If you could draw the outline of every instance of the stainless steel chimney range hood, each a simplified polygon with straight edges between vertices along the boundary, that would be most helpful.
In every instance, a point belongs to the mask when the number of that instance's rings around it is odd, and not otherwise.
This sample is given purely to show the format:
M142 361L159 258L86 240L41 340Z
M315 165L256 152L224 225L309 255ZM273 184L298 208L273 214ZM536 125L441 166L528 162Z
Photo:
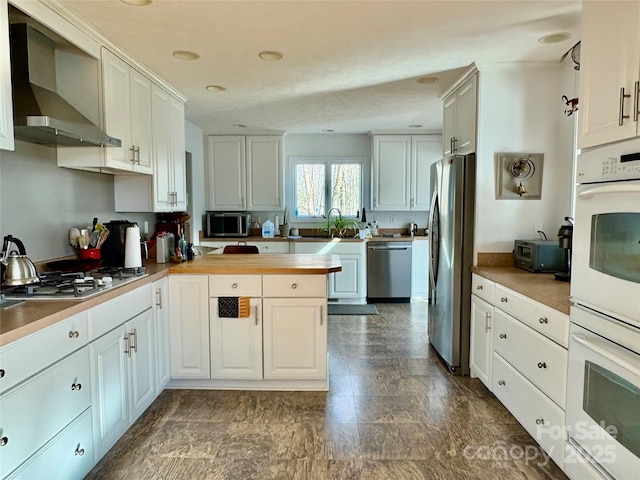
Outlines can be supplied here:
M14 121L14 133L16 140L52 146L121 146L121 140L109 136L103 132L59 94L56 90L56 74L55 43L40 32L25 23L13 23L10 27L12 86Z

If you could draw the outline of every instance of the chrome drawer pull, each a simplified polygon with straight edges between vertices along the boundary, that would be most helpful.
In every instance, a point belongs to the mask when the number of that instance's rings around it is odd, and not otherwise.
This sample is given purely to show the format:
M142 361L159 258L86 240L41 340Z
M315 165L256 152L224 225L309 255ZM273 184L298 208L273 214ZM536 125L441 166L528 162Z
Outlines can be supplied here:
M238 285L237 283L233 283L232 286L233 289L235 289L239 286Z
M3 378L5 375L5 371L4 369L0 369L0 378Z
M0 439L0 446L4 446L7 445L8 441L8 437L4 436L1 438Z
M491 313L487 312L485 315L485 332L487 332L491 329L490 322L492 317Z
M137 353L137 329L134 328L130 335L131 336L133 337L134 343L133 341L130 345L130 350L136 353Z
M547 368L546 362L539 362L537 365L539 369L546 368Z
M505 339L507 338L507 334L501 334L500 333L499 338L504 339Z
M507 383L503 380L499 380L501 381L498 381L498 385L503 386L507 385L505 384Z
M258 307L256 304L255 309L255 325L258 326L259 324L259 314Z
M79 332L77 331L70 331L68 335L70 339L71 338L78 338L79 336Z
M537 425L544 425L544 419L536 419L536 421L535 421Z
M503 303L507 303L508 302L508 298L506 297L501 297L500 301Z
M477 285L476 288L478 290L483 290L483 286L481 285Z
M631 94L625 94L625 88L621 86L620 90L619 103L619 126L623 126L624 120L629 118L629 115L624 115L624 99L626 98L630 98Z
M80 383L73 383L71 387L72 392L73 391L77 391L81 390L82 386Z
M548 324L548 320L547 317L542 317L539 319L539 323L542 324Z
M81 448L80 445L81 444L78 444L76 450L75 448L74 455L77 456L83 456L85 453L85 449Z
M295 283L294 282L291 286L292 289L296 289L297 288L297 284Z
M131 357L130 340L128 333L124 338L125 346L124 352L127 356Z
M156 291L156 296L157 300L156 305L159 309L163 309L162 304L162 292L160 288L159 287Z

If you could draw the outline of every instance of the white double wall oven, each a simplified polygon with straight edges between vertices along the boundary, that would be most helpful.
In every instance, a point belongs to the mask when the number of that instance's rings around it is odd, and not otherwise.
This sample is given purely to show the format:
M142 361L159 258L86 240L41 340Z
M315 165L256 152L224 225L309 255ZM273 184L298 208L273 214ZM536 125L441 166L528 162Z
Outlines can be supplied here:
M581 462L597 478L621 480L640 479L640 139L601 147L582 153L578 158L578 183L576 201L571 282L572 297L566 418L569 445L566 463Z

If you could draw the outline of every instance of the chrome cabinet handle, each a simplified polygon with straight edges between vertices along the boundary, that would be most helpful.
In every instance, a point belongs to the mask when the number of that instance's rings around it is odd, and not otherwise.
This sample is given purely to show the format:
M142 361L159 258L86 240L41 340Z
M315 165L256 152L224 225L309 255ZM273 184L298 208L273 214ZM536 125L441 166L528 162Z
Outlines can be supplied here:
M0 369L0 378L3 378L5 375L5 371L4 369Z
M501 297L500 301L503 303L508 303L508 298L506 297Z
M135 163L135 147L136 146L132 145L129 150L132 153L131 158L129 161L132 163Z
M483 290L483 286L481 285L477 285L476 288L478 290Z
M624 119L628 119L630 115L624 115L624 99L630 97L630 94L625 94L625 88L621 86L620 90L619 105L619 126L623 126Z
M490 322L492 317L490 313L488 311L485 315L485 332L487 332L491 329Z
M233 283L232 286L233 289L235 289L239 286L238 285L237 283Z
M507 334L503 334L505 333L499 335L500 340L501 339L505 339L507 338Z
M161 288L158 288L156 291L156 299L157 297L156 306L160 309L162 309L163 308L162 303L162 292Z
M134 153L136 154L137 158L135 161L139 166L140 162L140 148L138 145L135 149Z
M81 448L80 444L78 444L74 452L74 455L77 456L83 456L85 453L85 449Z
M548 324L548 318L546 317L542 317L540 318L539 319L539 323L542 324Z
M640 94L640 81L636 81L634 84L634 102L633 121L636 122L638 121L639 112Z
M323 321L324 317L323 312L323 306L320 306L320 326L323 326Z
M0 446L4 446L7 445L8 441L9 441L8 437L4 436L0 438Z
M130 341L128 333L124 338L125 346L124 352L127 356L131 357L130 342Z
M546 362L539 362L537 365L539 369L547 368Z
M130 350L133 352L137 353L137 329L134 328L131 333L130 336L132 336L134 341L131 343Z
M502 386L506 385L506 382L504 380L500 380L499 382L498 380L498 385Z
M73 391L77 391L81 390L82 386L80 383L73 383L71 387L72 392Z
M255 307L255 325L258 326L259 324L259 312L257 304Z
M544 425L544 419L540 418L541 419L536 419L536 421L535 421L537 425Z
M70 339L71 338L78 338L79 336L79 332L77 331L70 331L68 335Z
M295 283L294 282L291 286L292 289L296 289L297 288L297 284Z

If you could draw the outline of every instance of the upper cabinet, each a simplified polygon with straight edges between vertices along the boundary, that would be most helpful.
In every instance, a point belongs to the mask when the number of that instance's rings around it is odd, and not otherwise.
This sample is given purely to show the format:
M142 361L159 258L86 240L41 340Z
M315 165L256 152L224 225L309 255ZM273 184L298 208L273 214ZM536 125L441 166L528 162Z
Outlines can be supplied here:
M9 44L8 21L8 4L6 0L0 0L0 150L14 150L13 114L12 107L11 76Z
M477 91L477 74L474 69L463 76L463 81L444 97L443 138L443 152L444 156L456 154L462 155L474 152L476 148Z
M207 144L207 187L206 206L207 210L243 210L264 211L283 210L283 180L284 176L283 159L283 138L278 136L209 136Z
M430 165L441 157L441 137L428 135L373 135L373 157L372 168L373 190L373 211L427 211L430 207L429 188Z
M122 141L122 146L118 148L107 148L105 162L106 166L132 171L138 173L152 174L152 141L153 143L151 81L108 50L103 48L102 57L105 128L107 134Z
M578 141L578 148L586 148L639 136L638 115L640 97L640 2L584 2L582 10L582 28L580 72L580 107ZM602 28L602 24L615 26L615 34Z

